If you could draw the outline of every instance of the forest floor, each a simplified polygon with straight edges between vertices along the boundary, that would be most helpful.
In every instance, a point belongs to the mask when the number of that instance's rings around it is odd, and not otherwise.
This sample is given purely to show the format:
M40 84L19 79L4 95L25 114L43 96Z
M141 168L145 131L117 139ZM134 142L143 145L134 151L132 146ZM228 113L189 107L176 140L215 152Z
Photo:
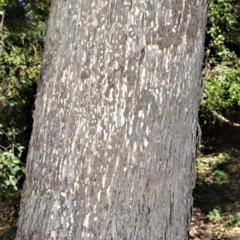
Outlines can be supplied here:
M190 235L190 239L199 240L240 240L240 128L227 125L218 128L209 130L203 134L201 154L197 161L197 177L196 186L193 193L194 199L194 206L192 215L192 219Z
M194 190L194 205L192 213L192 218L190 234L190 240L240 240L240 128L234 127L228 125L217 129L208 130L207 134L203 134L201 153L197 161L197 177L196 186ZM16 232L16 224L9 225L9 222L16 223L16 214L12 206L5 206L0 202L0 240L13 240Z

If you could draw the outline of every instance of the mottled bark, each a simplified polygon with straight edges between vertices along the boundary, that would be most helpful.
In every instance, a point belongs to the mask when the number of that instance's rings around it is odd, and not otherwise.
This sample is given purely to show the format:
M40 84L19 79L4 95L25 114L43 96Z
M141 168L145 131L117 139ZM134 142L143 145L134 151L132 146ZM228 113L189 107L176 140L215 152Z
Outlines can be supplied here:
M198 120L197 116L202 87L201 70L203 55L203 44L206 21L207 0L188 1L184 0L53 0L47 34L45 41L45 48L35 107L33 132L31 138L27 163L27 173L23 193L16 240L65 239L77 239L168 240L188 239L192 201L192 187L194 180Z

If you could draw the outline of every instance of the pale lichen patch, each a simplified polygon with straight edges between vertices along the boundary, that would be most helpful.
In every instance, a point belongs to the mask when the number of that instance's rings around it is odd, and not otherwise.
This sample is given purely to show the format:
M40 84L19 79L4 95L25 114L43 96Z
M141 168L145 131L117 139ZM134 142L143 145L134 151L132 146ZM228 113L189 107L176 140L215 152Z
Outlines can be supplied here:
M83 224L84 227L87 228L89 227L89 224L90 212L86 214Z
M129 126L129 131L128 132L130 136L132 133L132 126Z
M51 238L56 239L56 231L51 231Z
M149 142L145 137L144 142L144 147L148 147L149 143Z
M101 188L97 195L98 201L99 203L101 196Z
M65 193L67 192L61 192L61 197L65 198L67 194Z
M133 147L133 152L136 152L137 148L137 143L135 141Z
M76 190L79 189L79 183L78 182L74 182L74 187Z
M102 188L106 187L105 186L106 178L106 174L104 174L102 178Z

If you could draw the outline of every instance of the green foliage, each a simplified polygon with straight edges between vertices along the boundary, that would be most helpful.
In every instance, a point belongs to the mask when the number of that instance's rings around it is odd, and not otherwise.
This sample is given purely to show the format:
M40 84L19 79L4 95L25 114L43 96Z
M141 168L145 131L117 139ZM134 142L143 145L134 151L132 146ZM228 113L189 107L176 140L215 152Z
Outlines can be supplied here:
M240 100L240 80L239 69L232 66L228 67L224 62L215 67L213 74L206 77L206 85L205 90L203 94L202 105L208 106L209 109L216 111L222 114L231 118L235 114L239 112Z
M227 179L228 175L228 174L221 170L217 169L218 170L215 170L212 174L214 181L218 182L218 183L223 181Z
M25 164L27 152L27 148L30 137L32 126L32 113L34 106L34 101L43 48L43 41L50 0L34 0L36 1L26 0L22 1L16 0L0 0L0 15L4 13L3 34L0 38L0 111L1 111L0 118L0 201L7 203L8 207L5 209L10 209L5 215L9 216L13 209L18 212L20 197L20 191L24 179L25 171Z
M215 169L218 165L223 163L227 161L229 159L229 155L226 153L220 153L216 156L214 156L209 159L209 166L213 169Z
M240 32L239 28L240 24L239 21L240 17L239 12L240 12L239 1L237 0L212 0L210 3L208 14L207 39L206 38L208 45L206 46L211 52L211 58L209 59L211 64L216 64L220 62L228 61L230 59L236 58L236 49L233 48L234 44L240 43Z
M229 215L227 220L226 223L226 227L230 228L236 226L236 227L240 227L240 215L236 213L231 214Z
M209 7L207 29L205 46L206 50L205 52L204 73L205 89L201 104L201 110L200 114L201 122L205 124L214 124L219 120L223 122L224 118L219 118L219 115L225 117L231 121L238 120L240 113L240 32L240 2L236 0L212 0ZM215 111L219 114L214 114Z
M198 182L203 182L220 183L224 181L228 178L228 174L223 171L224 170L219 169L223 163L224 164L229 158L229 155L226 153L220 153L216 156L214 156L206 158L198 158L197 161L197 168L198 174L197 178Z
M21 162L20 158L22 154L24 147L19 144L14 144L17 133L15 129L8 129L7 133L3 130L3 126L1 125L0 125L0 134L5 136L10 140L11 144L7 147L0 146L0 188L1 196L7 196L9 192L13 190L17 191L18 189L18 185L17 187L18 182L23 176L25 172L24 164Z
M210 221L215 224L218 223L220 223L222 219L221 212L221 208L217 207L216 206L213 210L209 211L209 212L207 216L207 217L209 220Z

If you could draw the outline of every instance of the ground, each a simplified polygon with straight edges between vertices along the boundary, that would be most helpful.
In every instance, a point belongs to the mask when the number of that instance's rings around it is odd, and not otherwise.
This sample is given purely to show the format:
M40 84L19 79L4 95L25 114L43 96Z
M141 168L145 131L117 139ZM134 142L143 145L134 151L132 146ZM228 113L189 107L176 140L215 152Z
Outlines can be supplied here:
M194 190L194 205L192 213L192 218L190 234L190 240L240 240L240 128L227 125L218 128L205 131L202 143L201 153L197 161L197 177L196 186ZM0 203L0 239L5 240L13 240L16 230L16 213L14 213L14 209L11 205L7 206ZM12 226L8 225L13 222Z
M194 204L190 235L190 239L199 240L213 240L217 239L226 240L240 240L240 128L227 125L215 129L211 129L206 132L203 137L201 153L197 161L197 172L198 170L196 185L194 192Z

